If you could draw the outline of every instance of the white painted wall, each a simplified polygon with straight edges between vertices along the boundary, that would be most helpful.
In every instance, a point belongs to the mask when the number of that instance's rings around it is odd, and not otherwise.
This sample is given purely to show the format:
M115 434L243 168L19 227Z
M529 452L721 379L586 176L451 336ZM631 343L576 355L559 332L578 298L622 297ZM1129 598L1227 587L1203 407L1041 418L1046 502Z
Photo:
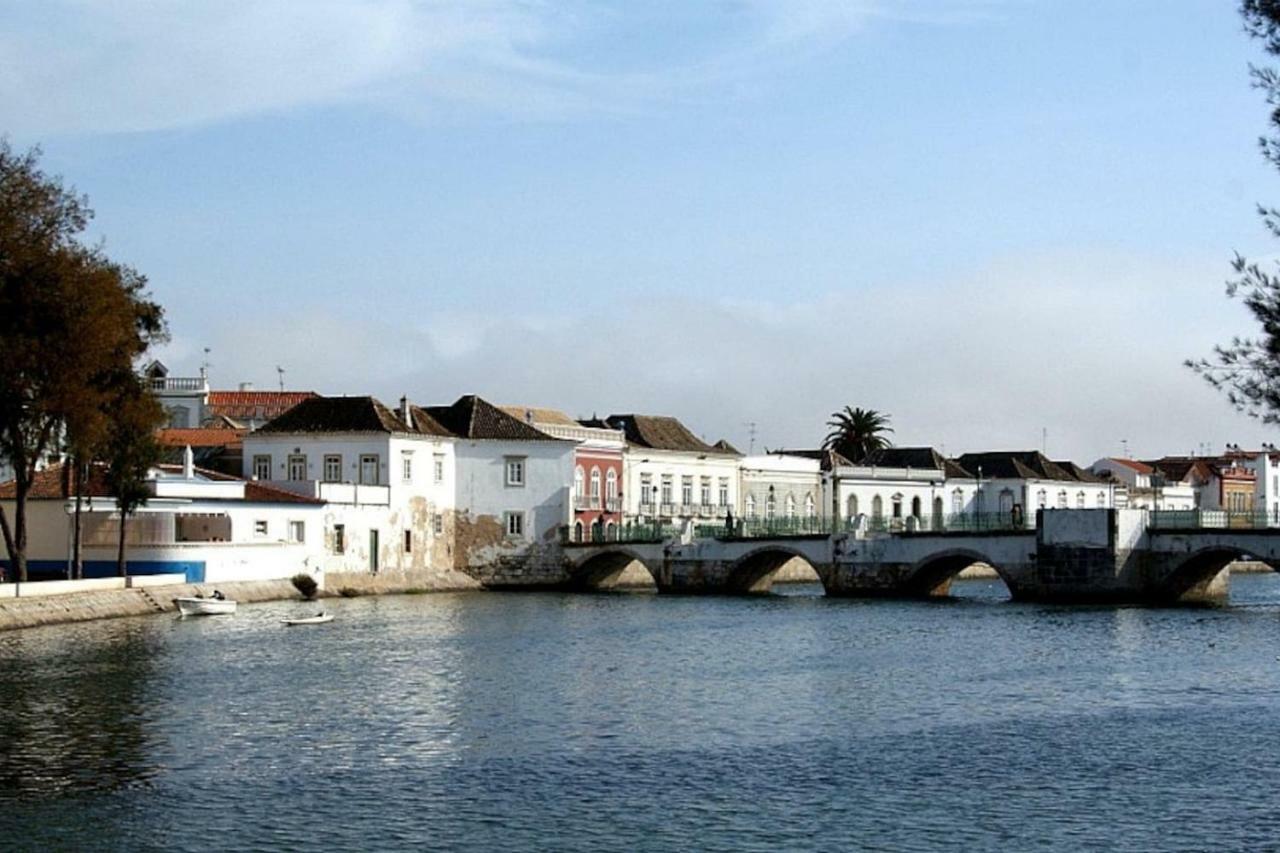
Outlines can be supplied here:
M651 513L641 512L642 484L645 474L650 475L656 502L661 503L661 487L663 474L672 477L671 518L722 518L728 508L733 507L736 513L740 503L739 457L719 454L706 454L628 447L624 454L624 511L628 518L652 517ZM692 478L694 512L684 512L682 497L682 479L687 476ZM711 478L712 502L705 510L701 509L701 479L704 475ZM722 506L719 499L720 482L724 478L729 491L727 504Z
M806 517L806 499L812 499L815 517L830 517L830 507L824 496L823 481L819 460L778 454L744 456L740 461L740 484L738 504L735 513L739 518L747 518L746 505L754 502L756 518L764 519L771 488L775 503L775 518L787 519L788 496L794 501L796 518Z
M455 447L456 471L456 506L474 518L490 516L502 521L505 513L524 513L524 541L538 541L555 536L560 526L569 524L571 519L571 493L575 443L568 441L535 441L459 440ZM521 456L525 461L525 483L521 486L507 485L506 459Z

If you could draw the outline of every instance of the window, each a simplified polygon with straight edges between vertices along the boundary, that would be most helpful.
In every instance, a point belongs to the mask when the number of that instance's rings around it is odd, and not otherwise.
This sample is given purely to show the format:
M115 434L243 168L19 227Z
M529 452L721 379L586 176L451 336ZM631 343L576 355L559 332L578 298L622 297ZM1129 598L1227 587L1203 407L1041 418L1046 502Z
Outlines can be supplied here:
M1006 488L1001 490L999 497L999 504L998 508L1001 515L1008 515L1012 513L1014 502L1014 496L1012 490Z
M291 481L302 481L307 479L307 459L305 455L301 454L291 454L288 458L288 479Z
M433 481L438 484L444 481L444 454L435 454L433 457Z
M597 467L593 467L590 479L590 493L591 507L596 509L600 508L601 502L601 475L600 471Z
M1064 509L1068 507L1068 496L1066 490L1060 490L1057 496L1057 508Z
M641 483L640 487L641 493L640 502L644 505L652 504L654 496L653 491L652 474L645 473L641 475Z
M672 501L673 483L673 476L669 474L663 474L661 480L661 502L664 504L670 504Z
M170 411L169 426L173 428L190 428L190 411L187 407L179 406L175 406Z
M524 536L524 514L521 512L508 512L504 514L504 526L507 536L513 538L519 538Z
M574 521L573 530L573 542L583 542L584 526L581 520Z
M345 554L345 525L341 524L335 524L333 530L333 550L334 554Z
M766 499L765 512L765 521L771 521L775 518L776 512L776 497L772 487L771 487Z
M442 513L433 514L432 527L434 535L442 535L444 529Z
M1106 508L1107 499L1106 498L1106 493L1100 491L1097 496L1096 504L1098 508Z
M912 498L911 507L911 516L917 519L922 518L922 504L919 495Z
M951 497L951 511L953 515L961 515L963 512L964 501L962 489L957 488L953 490Z
M1037 491L1037 505L1038 509L1042 509L1046 508L1047 498L1046 490L1042 489Z
M360 456L360 484L377 485L380 483L380 462L378 454L366 454Z
M271 480L271 455L255 455L253 458L253 478L259 480Z
M305 543L305 521L294 520L289 522L288 526L289 532L289 541L293 543Z
M903 503L903 496L899 494L895 494L891 500L891 510L893 518L898 519L902 517Z
M525 457L505 457L505 482L508 487L523 487L525 484Z
M791 520L795 519L797 506L794 496L789 494L786 499L785 505L786 519Z
M618 497L618 471L612 468L608 470L606 478L606 498L611 501Z
M752 520L756 519L756 502L753 495L749 495L746 497L745 508L745 514L747 519Z
M847 512L847 516L850 518L855 518L859 512L859 504L857 494L853 495L850 495L846 502Z
M878 519L883 517L883 502L881 496L877 494L873 497L872 506L872 517Z
M412 463L413 459L411 451L402 451L402 481L405 483L411 483L413 478Z
M339 454L329 454L324 456L324 482L341 482L342 478L342 456Z
M254 533L255 537L266 537L269 532L268 520L259 519L254 521Z
M712 505L712 482L711 477L703 476L700 480L700 503L705 506Z
M805 503L805 517L812 520L816 515L816 502L812 494L806 496Z
M574 474L574 496L581 499L585 493L585 474L584 469L580 466L576 466Z
M694 485L692 476L683 476L681 484L682 505L689 506L693 504Z
M718 487L719 497L719 503L720 507L728 507L730 504L729 478L720 478Z
M404 553L408 554L412 553L412 532L409 530L405 530L403 535L404 541Z
M618 526L611 521L605 523L605 537L606 541L616 541L618 534Z
M1086 497L1085 492L1081 491L1077 493L1076 500L1076 505L1078 509L1082 509L1086 508Z

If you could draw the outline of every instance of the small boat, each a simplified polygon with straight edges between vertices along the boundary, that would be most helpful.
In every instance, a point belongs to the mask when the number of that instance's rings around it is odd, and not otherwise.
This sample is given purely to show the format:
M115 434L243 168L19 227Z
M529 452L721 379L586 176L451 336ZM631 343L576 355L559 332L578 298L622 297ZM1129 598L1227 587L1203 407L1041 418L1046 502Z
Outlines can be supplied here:
M195 597L180 597L172 599L182 616L232 614L236 612L237 602L227 598L193 596Z
M308 617L284 619L280 621L287 626L292 626L322 624L330 622L334 620L333 614L328 614L321 612L314 616Z

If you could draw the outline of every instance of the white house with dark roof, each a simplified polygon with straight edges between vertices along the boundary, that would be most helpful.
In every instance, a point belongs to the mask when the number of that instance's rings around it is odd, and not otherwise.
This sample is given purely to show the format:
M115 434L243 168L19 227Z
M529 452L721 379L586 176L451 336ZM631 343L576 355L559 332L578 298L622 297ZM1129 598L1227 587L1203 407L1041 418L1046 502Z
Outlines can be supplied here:
M326 501L331 516L326 535L331 555L349 565L353 553L366 570L463 567L518 553L534 543L553 541L568 518L568 492L573 444L542 433L472 394L448 406L418 407L404 399L394 412L373 397L318 397L307 400L244 438L245 476Z
M703 441L674 417L633 414L616 414L608 417L602 423L623 433L626 440L623 495L625 513L629 518L646 521L675 522L722 519L731 511L737 512L739 497L739 453Z
M812 456L789 454L782 451L741 457L739 466L740 476L740 498L736 516L749 521L770 521L795 522L799 520L814 520L830 517L830 506L824 498L824 479L820 459Z

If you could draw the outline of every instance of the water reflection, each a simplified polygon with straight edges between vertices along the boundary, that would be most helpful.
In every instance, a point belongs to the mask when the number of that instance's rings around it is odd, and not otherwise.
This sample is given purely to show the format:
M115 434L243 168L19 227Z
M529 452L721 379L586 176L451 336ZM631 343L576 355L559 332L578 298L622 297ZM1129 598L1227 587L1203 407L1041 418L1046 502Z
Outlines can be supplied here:
M5 729L0 742L0 789L25 797L72 791L107 791L144 782L159 770L152 759L150 682L158 659L165 651L145 622L130 620L104 636L82 626L5 634L0 645L0 693Z

